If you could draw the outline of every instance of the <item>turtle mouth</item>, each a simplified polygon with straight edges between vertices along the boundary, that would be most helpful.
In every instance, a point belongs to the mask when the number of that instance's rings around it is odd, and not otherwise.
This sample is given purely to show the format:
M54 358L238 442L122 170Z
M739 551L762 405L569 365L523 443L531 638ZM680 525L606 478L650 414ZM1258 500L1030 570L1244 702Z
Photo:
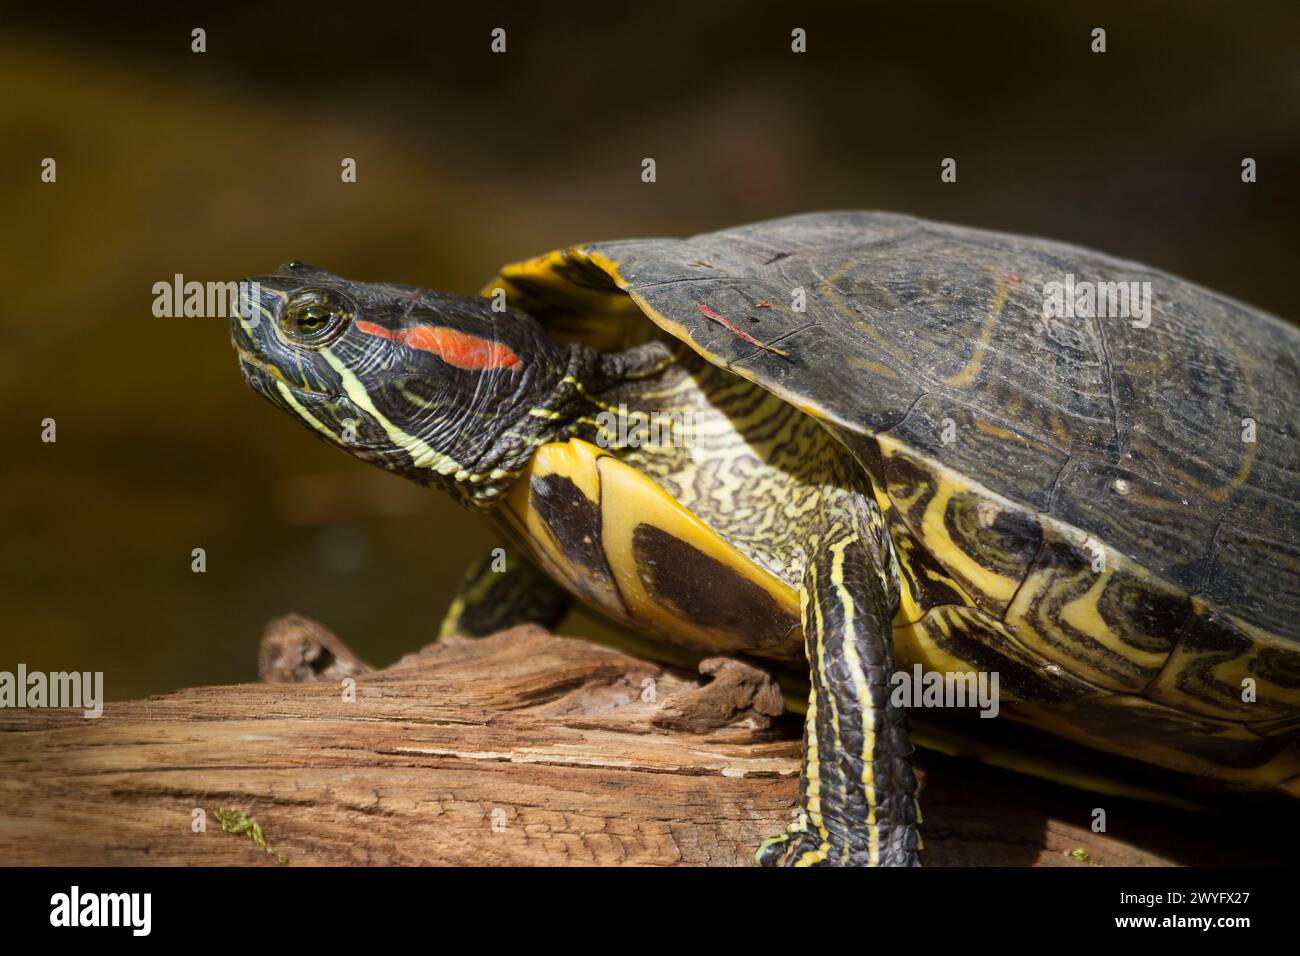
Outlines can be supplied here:
M280 385L301 396L322 399L334 397L332 393L321 389L316 389L287 380L281 370L240 349L238 353L241 371L247 382L255 388L264 392L274 393Z

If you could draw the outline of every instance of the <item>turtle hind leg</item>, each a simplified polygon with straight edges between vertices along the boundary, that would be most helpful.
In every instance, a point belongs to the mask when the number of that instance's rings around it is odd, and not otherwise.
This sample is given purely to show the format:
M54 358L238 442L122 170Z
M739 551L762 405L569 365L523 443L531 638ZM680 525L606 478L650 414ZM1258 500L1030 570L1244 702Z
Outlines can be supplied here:
M439 638L455 634L471 637L483 637L521 624L534 623L553 630L572 606L572 597L517 550L496 546L485 557L471 565L440 627Z
M911 767L912 749L904 712L889 703L893 661L887 579L881 570L884 554L876 536L843 529L824 538L813 552L801 586L801 605L811 687L805 730L800 813L785 833L765 842L755 855L760 865L815 865L918 866L919 837L916 780Z

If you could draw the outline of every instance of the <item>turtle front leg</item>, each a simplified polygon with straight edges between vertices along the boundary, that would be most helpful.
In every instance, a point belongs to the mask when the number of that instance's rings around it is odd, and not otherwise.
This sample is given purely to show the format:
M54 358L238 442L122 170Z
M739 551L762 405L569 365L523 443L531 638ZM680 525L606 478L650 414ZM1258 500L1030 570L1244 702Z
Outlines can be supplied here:
M572 597L517 550L500 546L490 550L485 557L471 565L441 625L439 638L454 634L472 637L483 637L524 623L536 623L550 630L557 626L572 605Z
M810 556L801 587L802 619L811 683L805 730L800 814L784 834L764 842L755 856L760 865L916 866L919 850L917 787L910 760L913 751L903 710L890 705L890 681L893 670L890 587L883 549L876 536L846 529L823 538Z

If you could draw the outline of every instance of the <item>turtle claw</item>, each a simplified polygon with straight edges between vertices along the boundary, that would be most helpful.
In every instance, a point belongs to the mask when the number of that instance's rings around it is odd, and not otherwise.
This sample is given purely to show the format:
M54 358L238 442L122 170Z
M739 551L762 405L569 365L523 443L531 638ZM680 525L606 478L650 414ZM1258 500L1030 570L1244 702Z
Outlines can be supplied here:
M825 865L825 849L818 835L809 831L806 813L802 813L789 825L784 833L763 842L755 853L756 864L766 867L785 867Z
M810 827L805 813L801 812L782 834L764 841L755 853L756 864L766 867L858 866L920 866L917 856L920 845L919 835L913 826L902 827L892 831L882 831L879 855L873 857L863 845L847 845L836 838L834 830L824 835Z

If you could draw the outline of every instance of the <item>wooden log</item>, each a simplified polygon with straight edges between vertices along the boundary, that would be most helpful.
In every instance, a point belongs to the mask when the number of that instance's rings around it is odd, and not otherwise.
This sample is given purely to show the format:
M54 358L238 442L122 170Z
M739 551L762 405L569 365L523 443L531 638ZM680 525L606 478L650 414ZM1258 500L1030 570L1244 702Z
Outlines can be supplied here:
M788 822L799 790L799 721L780 715L781 699L768 675L738 661L705 661L702 676L683 673L600 646L527 626L480 640L447 639L382 670L371 670L329 632L305 619L290 617L269 628L261 659L264 684L195 688L143 700L108 704L98 721L71 711L0 711L0 864L483 864L749 865L755 846ZM1107 798L1107 806L1123 805L1110 834L1091 833L1086 808L1097 798L966 761L923 753L920 759L926 864L1138 865L1235 862L1269 855L1260 845L1238 846L1209 818Z

